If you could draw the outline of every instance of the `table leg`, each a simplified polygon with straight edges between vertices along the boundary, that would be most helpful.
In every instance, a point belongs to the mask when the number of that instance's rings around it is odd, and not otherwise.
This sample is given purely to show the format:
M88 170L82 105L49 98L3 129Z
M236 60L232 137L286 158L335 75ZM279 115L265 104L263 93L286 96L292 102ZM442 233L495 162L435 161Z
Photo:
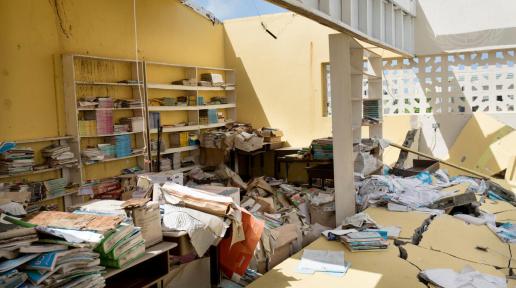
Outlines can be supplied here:
M216 246L210 246L209 250L210 260L210 279L211 287L213 288L217 287L220 283L220 268L218 258L219 258L218 247Z
M248 171L249 179L252 179L253 177L253 161L254 157L251 155L249 155L248 158Z
M265 153L261 153L260 156L260 174L261 172L260 176L264 176L264 165L265 159L264 161L265 155Z

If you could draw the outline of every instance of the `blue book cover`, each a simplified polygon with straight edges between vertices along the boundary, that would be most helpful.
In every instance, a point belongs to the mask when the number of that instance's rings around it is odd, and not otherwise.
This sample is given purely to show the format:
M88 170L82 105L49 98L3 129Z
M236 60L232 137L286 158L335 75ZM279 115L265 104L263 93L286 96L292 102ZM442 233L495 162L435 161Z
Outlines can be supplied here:
M42 270L53 270L53 267L54 268L61 251L56 251L54 252L50 252L42 254L28 262L25 266L29 269Z

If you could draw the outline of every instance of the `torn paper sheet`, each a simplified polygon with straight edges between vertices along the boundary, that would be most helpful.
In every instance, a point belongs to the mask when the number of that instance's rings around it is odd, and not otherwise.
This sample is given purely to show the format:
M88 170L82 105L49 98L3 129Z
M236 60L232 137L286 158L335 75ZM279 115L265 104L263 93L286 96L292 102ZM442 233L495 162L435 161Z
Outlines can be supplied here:
M220 216L226 215L230 211L230 206L234 205L233 201L231 197L216 194L192 188L170 182L166 182L161 189L166 202L175 205L181 204L181 205L215 215Z
M366 213L362 212L345 218L342 223L342 227L345 228L353 227L358 228L376 228L378 227L377 223Z
M432 283L445 288L495 288L506 288L507 286L505 279L501 277L498 277L481 273L468 266L466 266L458 273L451 269L431 269L420 272L420 276Z
M344 251L313 250L307 249L303 250L303 255L297 269L298 273L308 274L312 274L316 272L327 272L342 273L346 273L349 268L350 264L345 262L344 257Z
M74 243L100 243L104 236L102 234L89 231L70 230L68 229L52 228L43 226L39 226L35 229L42 232L65 239L67 242Z

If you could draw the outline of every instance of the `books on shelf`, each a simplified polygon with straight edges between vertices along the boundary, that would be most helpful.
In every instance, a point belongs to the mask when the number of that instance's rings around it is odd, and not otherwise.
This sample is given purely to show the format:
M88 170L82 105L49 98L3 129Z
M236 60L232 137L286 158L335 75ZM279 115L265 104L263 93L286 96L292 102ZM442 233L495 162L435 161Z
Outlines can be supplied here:
M71 150L70 146L66 145L57 145L53 144L55 145L48 146L42 149L42 155L47 158L50 167L72 166L78 164L78 160L75 155Z
M60 196L65 194L65 188L67 184L66 179L64 178L59 178L55 179L49 180L43 182L46 190L46 197L53 197Z
M0 174L12 174L21 173L25 172L32 171L35 164L34 157L34 151L30 148L15 148L4 152L0 154Z
M128 125L131 132L143 132L144 124L143 119L144 118L140 116L137 116L133 117L129 117L121 118L119 121L119 123Z
M124 157L131 155L132 151L131 146L131 140L129 135L118 135L114 137L113 138L114 145L115 151L115 155L117 158Z
M79 135L82 136L92 136L96 135L97 131L97 125L95 120L80 120L78 121L79 125Z
M96 122L97 130L96 128L97 135L100 135L113 134L113 111L111 110L97 110L96 113Z

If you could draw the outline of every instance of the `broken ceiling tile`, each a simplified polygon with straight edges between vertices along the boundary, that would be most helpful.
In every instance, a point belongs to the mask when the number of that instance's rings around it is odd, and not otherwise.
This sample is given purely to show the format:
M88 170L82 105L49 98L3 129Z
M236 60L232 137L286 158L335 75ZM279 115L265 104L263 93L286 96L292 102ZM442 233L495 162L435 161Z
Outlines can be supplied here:
M445 253L424 248L411 244L406 244L401 247L406 250L408 256L406 260L415 265L422 270L442 268L447 268L455 270L457 272L461 270L464 266L468 265L480 272L494 276L505 277L504 273L489 265L476 263L451 256Z
M509 246L501 241L486 225L469 225L461 220L449 215L440 215L435 218L429 226L418 246L443 252L456 257L474 262L481 263L501 268L508 267L510 256ZM488 251L481 251L475 247L485 247Z

